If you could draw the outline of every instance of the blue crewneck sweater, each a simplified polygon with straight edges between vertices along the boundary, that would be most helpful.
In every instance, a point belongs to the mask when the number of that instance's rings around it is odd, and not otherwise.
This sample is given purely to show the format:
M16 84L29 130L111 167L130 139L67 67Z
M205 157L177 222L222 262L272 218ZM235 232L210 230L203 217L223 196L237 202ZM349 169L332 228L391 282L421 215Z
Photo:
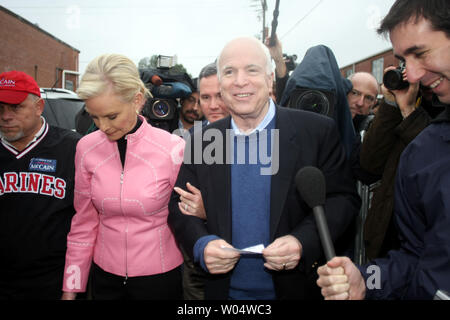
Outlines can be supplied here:
M275 129L275 118L273 118L265 128L267 135L258 131L247 136L239 135L234 138L234 161L231 167L232 217L232 245L236 248L244 248L262 243L266 246L270 244L270 201L271 175L261 175L261 168L268 166L261 164L259 153L262 143L267 145L261 150L271 150L271 129ZM276 298L271 274L264 267L264 258L260 255L242 255L235 267L231 278L229 295L230 299L254 299L267 300ZM245 149L245 162L242 153Z
M268 113L260 124L250 136L242 135L232 119L231 124L234 133L233 138L234 147L231 148L234 152L232 157L227 161L231 161L232 223L232 245L236 248L241 249L262 243L266 246L270 243L270 201L271 175L267 173L276 159L272 159L273 152L272 147L272 134L275 127L275 103L270 99ZM272 278L264 266L263 256L242 256L233 271L230 285L229 298L234 299L256 299L267 300L276 298ZM207 271L203 254L205 247L211 241L220 238L215 235L210 235L199 238L194 246L194 260L199 263ZM263 142L267 144L261 152L261 157L259 157L259 150ZM257 132L264 129L266 134ZM265 163L268 157L270 159L269 164ZM243 157L241 150L246 150ZM254 139L258 140L258 143L254 144Z

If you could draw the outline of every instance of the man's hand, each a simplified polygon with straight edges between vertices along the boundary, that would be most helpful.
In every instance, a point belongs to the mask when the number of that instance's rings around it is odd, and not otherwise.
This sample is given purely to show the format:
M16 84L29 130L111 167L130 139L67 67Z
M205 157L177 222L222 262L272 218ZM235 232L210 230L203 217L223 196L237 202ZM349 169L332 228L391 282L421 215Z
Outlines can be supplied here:
M212 274L223 274L228 272L232 270L235 266L240 257L240 253L222 248L222 246L228 248L234 248L224 240L220 239L210 241L206 246L204 250L204 261L208 270Z
M275 61L277 77L282 78L286 75L287 71L286 65L284 60L282 47L281 42L280 42L275 33L275 44L274 46L270 46L270 36L265 39L265 44L269 50L271 56L274 61Z
M324 265L318 268L317 272L320 278L317 281L317 285L322 288L321 292L325 299L326 300L362 300L365 296L366 289L364 280L360 272L348 257L335 257Z
M287 235L282 237L275 239L276 240L262 251L263 255L266 261L264 265L268 269L277 271L288 270L294 269L298 264L301 257L302 251L302 246L298 239L291 235Z

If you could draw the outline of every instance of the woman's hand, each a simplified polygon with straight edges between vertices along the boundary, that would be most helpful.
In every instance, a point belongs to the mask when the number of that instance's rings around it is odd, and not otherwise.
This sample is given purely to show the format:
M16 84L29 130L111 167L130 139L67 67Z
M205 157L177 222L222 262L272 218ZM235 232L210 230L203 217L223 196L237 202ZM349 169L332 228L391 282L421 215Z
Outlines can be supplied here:
M181 212L186 215L191 215L206 220L206 213L203 202L202 196L200 190L193 186L188 182L186 185L188 192L178 187L173 188L180 196L180 201L178 205Z

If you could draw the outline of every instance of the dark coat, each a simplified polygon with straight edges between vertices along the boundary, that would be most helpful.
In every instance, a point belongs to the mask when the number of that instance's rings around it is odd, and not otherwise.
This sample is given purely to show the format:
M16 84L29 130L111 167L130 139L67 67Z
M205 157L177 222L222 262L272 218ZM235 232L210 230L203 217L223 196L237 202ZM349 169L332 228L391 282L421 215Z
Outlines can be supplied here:
M294 178L298 170L305 166L315 166L323 171L326 181L326 197L325 210L332 239L336 241L341 238L358 212L360 203L350 169L333 120L315 113L276 107L275 126L279 131L279 171L271 177L270 222L270 240L289 234L295 236L304 247L299 266L295 270L273 273L276 294L278 299L309 299L320 296L315 280L317 276L314 268L323 258L322 249L311 210L301 198L296 188ZM187 181L201 190L207 215L207 223L198 218L181 214L178 208L179 196L175 191L169 204L169 215L168 220L178 241L192 258L193 248L198 239L204 236L214 234L232 244L231 211L231 165L216 163L208 165L203 162L199 164L193 164L195 155L199 156L199 150L194 154L196 140L202 140L201 132L196 131L186 145L185 161L181 167L176 185L184 189ZM209 275L205 287L205 299L227 299L231 272L223 275ZM225 142L226 130L231 128L231 119L227 117L208 126L204 129L215 129L221 132ZM202 142L201 151L210 144L209 140ZM223 155L226 155L226 143L223 143Z
M392 220L392 216L394 204L394 184L399 160L404 148L430 123L430 115L420 106L403 120L400 109L383 101L369 129L365 135L361 146L360 159L361 168L372 174L381 176L381 183L374 191L373 197L364 228L364 236L366 255L369 260L385 255L388 250L398 248L399 244L396 230Z

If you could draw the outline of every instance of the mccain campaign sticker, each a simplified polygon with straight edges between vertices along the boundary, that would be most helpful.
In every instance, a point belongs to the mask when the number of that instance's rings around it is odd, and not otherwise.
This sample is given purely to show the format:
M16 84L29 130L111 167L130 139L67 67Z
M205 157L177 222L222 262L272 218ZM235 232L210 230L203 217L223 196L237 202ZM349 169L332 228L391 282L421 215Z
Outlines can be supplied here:
M29 165L29 170L31 171L46 172L56 172L56 170L57 160L48 159L36 158L32 158Z

